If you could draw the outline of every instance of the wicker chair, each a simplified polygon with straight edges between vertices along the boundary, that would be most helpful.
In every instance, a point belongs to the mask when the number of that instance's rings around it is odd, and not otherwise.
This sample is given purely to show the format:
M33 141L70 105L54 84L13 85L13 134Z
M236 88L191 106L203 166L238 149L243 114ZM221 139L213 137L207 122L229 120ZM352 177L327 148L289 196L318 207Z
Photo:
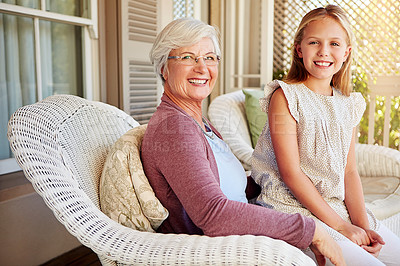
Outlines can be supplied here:
M262 236L247 235L243 236L212 237L180 234L166 234L142 232L125 227L112 220L100 211L98 189L99 180L107 153L114 142L128 130L139 125L135 120L119 109L103 103L85 100L79 97L67 95L49 96L43 101L18 109L11 118L8 127L8 138L16 159L35 189L43 198L58 220L83 244L97 253L103 265L131 264L140 265L286 265L315 265L312 260L298 249L282 241Z
M356 151L357 167L363 183L366 206L372 210L377 217L389 228L400 237L400 151L381 146L364 144L356 144ZM240 90L219 96L212 101L209 107L208 112L209 119L220 133L235 155L239 159L246 170L251 170L250 161L253 151L247 120L245 109L245 94ZM381 188L387 193L380 193Z

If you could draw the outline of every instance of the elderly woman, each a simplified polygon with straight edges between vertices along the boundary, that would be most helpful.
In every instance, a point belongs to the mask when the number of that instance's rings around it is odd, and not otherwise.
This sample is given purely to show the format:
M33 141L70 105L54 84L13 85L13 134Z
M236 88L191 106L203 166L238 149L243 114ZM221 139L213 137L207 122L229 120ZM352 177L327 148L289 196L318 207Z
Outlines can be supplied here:
M169 211L169 217L159 228L158 232L171 233L204 234L211 236L242 235L248 234L261 235L283 240L303 250L311 245L311 249L323 260L322 253L338 265L344 264L340 248L312 219L297 214L289 215L256 205L248 204L246 196L247 177L240 163L234 156L217 131L202 114L202 101L209 96L217 80L220 51L217 32L214 27L193 19L178 19L167 25L157 37L150 54L151 59L164 85L164 92L159 106L150 120L143 140L141 156L145 172L158 198Z

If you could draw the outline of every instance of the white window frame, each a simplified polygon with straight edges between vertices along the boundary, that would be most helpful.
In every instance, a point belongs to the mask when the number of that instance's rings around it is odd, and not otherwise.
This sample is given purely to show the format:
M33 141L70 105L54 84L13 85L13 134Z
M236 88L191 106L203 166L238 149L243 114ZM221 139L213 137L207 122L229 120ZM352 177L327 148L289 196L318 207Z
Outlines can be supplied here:
M222 23L221 28L223 47L223 61L221 65L224 76L220 81L220 94L228 93L246 88L258 89L272 80L273 66L273 59L274 7L274 1L266 0L258 0L261 9L260 14L260 35L258 40L253 40L260 42L259 49L259 58L260 64L258 73L253 72L249 74L248 66L244 60L246 54L252 48L248 46L248 29L249 21L254 12L253 2L242 0L221 0L220 4ZM249 87L245 85L245 80L250 78L255 79L259 79L259 85L255 87ZM246 13L247 8L253 13Z
M38 101L43 99L41 88L42 88L41 70L39 34L39 21L41 20L64 23L72 25L84 27L83 36L83 52L82 56L83 68L83 95L86 99L93 100L94 96L93 79L94 75L93 71L94 67L94 58L93 54L92 41L98 38L98 11L97 13L98 0L90 0L88 9L90 18L85 18L67 15L46 11L45 0L41 0L41 9L36 9L10 4L0 3L0 13L28 17L33 19L34 27L35 56L36 60L36 84ZM22 170L21 169L14 158L10 158L8 159L0 160L0 175L9 173Z

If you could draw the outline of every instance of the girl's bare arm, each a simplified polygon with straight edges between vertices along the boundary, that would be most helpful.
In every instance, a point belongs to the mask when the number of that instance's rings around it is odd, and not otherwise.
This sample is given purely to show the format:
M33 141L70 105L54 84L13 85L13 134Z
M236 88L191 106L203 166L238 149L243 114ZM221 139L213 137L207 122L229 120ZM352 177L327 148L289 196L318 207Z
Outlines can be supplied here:
M279 88L271 97L268 113L268 120L270 128L271 138L279 170L282 179L297 199L309 210L322 221L331 227L359 244L369 244L369 240L364 230L345 221L332 209L322 197L310 179L304 173L300 167L299 151L298 146L296 121L291 115L289 110L287 101L281 88Z

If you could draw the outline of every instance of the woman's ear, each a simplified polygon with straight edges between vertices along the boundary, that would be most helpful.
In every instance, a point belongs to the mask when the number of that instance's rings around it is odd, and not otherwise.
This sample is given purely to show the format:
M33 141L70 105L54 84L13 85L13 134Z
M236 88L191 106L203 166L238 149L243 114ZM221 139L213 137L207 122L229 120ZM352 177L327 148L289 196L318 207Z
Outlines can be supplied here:
M344 55L344 59L343 62L345 62L349 56L352 50L352 47L350 46L348 46Z
M303 57L300 44L296 44L295 48L298 56L299 58L303 58Z
M161 69L161 75L165 82L165 80L167 80L168 75L167 72L169 71L165 71L164 67L165 67L164 65Z

